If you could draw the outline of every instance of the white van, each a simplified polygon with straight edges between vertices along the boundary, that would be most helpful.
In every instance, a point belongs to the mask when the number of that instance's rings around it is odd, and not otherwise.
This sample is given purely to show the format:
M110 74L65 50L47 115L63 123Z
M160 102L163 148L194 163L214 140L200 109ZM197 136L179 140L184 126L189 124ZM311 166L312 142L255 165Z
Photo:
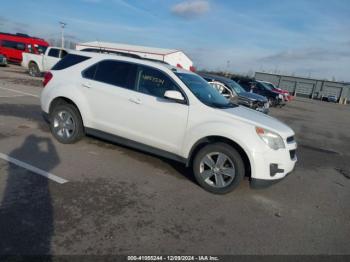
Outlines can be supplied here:
M183 52L178 50L172 49L167 49L151 47L131 45L125 44L115 43L101 42L95 41L91 42L81 43L76 45L76 50L80 51L84 51L104 53L123 53L130 54L134 55L134 58L142 58L146 59L151 60L161 61L176 67L182 68L191 71L195 71L192 60Z

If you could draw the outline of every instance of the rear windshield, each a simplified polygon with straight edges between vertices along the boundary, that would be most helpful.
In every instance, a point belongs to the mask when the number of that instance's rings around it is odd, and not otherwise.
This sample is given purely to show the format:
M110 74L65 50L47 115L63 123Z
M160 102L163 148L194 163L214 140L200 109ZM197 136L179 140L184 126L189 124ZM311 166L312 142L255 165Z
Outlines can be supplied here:
M55 64L51 70L62 70L77 64L82 62L85 61L91 57L89 57L73 54L67 54L66 56L57 63Z

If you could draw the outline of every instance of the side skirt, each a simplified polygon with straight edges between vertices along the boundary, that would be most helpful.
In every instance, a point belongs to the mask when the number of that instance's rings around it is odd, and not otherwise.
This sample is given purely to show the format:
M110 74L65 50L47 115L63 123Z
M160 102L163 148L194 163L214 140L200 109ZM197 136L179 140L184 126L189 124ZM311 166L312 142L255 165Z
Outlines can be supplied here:
M85 127L85 131L88 135L102 139L117 144L132 148L158 156L169 159L186 164L187 163L187 159L172 153L159 149L131 140L115 135L110 134L102 131L90 128Z

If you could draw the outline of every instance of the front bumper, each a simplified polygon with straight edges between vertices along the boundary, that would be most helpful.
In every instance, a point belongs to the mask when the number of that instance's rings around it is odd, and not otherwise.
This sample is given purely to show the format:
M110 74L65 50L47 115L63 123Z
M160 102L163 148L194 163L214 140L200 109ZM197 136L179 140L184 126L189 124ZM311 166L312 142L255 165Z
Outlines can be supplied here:
M261 112L265 114L268 114L269 112L269 108L267 107L259 107L254 110Z
M258 104L255 102L251 102L250 100L242 99L242 98L238 100L238 104L242 105L262 113L267 114L269 113L269 104L268 102L262 103L264 102L259 102Z
M50 123L50 121L49 114L43 111L42 112L42 116L44 120L46 123Z
M274 180L270 180L258 179L252 178L250 181L250 187L256 189L260 189L269 187L277 183L278 183L288 176L294 172L294 170L293 170L287 174L286 175L286 176L280 179Z
M294 140L289 141L285 140L285 147L287 148L277 150L267 149L261 152L255 152L253 161L252 166L251 181L258 180L252 183L257 184L266 183L270 184L283 178L293 171L297 161L297 157L296 153L297 145L293 137L289 137Z

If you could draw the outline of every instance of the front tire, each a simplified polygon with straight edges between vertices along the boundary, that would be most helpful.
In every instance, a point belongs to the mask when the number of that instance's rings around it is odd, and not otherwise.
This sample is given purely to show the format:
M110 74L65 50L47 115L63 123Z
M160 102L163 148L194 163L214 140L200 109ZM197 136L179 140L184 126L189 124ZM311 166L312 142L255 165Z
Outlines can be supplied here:
M215 144L210 144L202 148L197 154L194 159L193 168L194 175L199 185L209 192L217 194L225 194L231 192L239 185L245 174L244 164L240 155L236 149L224 143L213 143Z
M273 98L269 98L268 100L271 107L276 107L278 103L277 99Z
M70 104L62 104L55 107L50 115L50 128L53 135L60 143L67 144L72 144L78 141L83 137L84 133L84 129L82 119L78 110L76 107Z

